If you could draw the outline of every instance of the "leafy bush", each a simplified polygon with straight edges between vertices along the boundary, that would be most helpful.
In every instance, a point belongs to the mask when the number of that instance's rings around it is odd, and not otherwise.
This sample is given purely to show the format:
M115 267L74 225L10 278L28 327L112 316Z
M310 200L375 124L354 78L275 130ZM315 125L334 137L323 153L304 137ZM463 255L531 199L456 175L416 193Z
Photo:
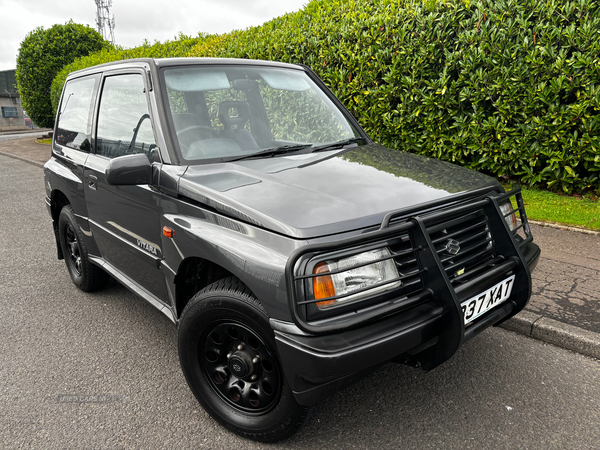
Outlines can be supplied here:
M599 189L598 174L600 167L600 67L600 14L598 0L575 0L540 2L532 0L509 0L451 1L436 4L423 2L318 0L312 2L302 11L284 16L236 35L236 39L229 42L222 36L216 51L201 44L189 53L195 56L222 56L280 60L310 65L353 113L376 140L392 147L447 160L496 175L515 178L527 184L537 184L570 192L574 190Z
M387 146L450 161L497 176L568 192L600 189L598 174L600 168L600 0L446 0L312 0L303 10L276 18L260 26L222 35L202 36L188 52L188 56L232 57L274 60L306 64L316 72L359 120L373 138Z
M50 98L50 87L54 78L64 65L72 62L78 57L87 55L91 52L96 52L109 45L98 32L87 26L74 23L71 21L63 25L58 24L46 30L40 27L30 32L25 38L21 44L17 58L17 65L16 76L18 89L23 103L23 107L35 123L42 127L53 127L55 116L52 109Z
M124 49L119 46L110 46L84 57L79 58L69 64L64 66L56 76L53 81L51 87L51 99L54 112L56 112L64 83L69 73L96 65L115 61L136 58L151 58L182 57L187 56L190 49L204 39L206 39L205 35L194 38L180 34L178 39L162 43L158 42L151 44L147 41L140 46L130 49Z

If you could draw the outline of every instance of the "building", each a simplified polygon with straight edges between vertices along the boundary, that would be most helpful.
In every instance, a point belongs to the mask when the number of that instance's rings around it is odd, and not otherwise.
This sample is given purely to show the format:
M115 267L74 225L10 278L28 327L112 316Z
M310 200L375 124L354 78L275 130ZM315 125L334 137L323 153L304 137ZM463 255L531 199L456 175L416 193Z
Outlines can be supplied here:
M19 94L16 85L16 80L15 76L16 70L7 70L5 71L0 71L0 107L1 111L0 118L0 131L15 130L26 128L26 121ZM27 126L32 127L31 120Z

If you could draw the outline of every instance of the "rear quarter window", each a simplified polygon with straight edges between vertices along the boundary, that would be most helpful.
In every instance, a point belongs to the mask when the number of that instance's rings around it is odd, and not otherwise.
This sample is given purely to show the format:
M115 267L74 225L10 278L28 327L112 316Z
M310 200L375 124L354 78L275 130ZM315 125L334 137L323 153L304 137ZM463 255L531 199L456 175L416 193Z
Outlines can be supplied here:
M92 116L93 112L93 103L98 85L99 75L94 76L67 81L61 102L57 122L55 142L60 145L83 151L90 151L91 147Z

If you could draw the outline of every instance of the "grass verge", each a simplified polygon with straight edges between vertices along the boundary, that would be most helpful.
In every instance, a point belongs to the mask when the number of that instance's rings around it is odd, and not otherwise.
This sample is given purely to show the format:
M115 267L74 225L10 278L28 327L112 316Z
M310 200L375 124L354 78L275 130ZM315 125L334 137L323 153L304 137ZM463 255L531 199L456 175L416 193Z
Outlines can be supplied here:
M525 205L528 218L532 220L557 223L571 226L582 227L600 231L600 202L598 197L588 196L573 196L563 195L547 191L531 188L522 187L522 194Z
M52 141L52 139L37 139L37 142L41 144L45 144L50 145Z

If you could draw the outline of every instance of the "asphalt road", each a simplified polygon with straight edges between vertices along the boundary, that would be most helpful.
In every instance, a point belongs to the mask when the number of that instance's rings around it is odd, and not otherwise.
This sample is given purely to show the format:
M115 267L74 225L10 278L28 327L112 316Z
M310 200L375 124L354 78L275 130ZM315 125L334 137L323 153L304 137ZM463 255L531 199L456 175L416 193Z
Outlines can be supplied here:
M404 366L389 365L326 401L307 428L287 442L268 447L242 439L222 429L200 408L188 388L178 365L175 328L164 316L113 281L105 291L93 294L82 293L73 286L62 261L57 261L50 222L43 200L44 191L41 168L0 155L0 263L4 269L0 272L0 355L0 448L181 448L244 449L269 448L310 449L387 448L600 449L600 362L502 329L489 329L463 347L449 362L427 374Z

